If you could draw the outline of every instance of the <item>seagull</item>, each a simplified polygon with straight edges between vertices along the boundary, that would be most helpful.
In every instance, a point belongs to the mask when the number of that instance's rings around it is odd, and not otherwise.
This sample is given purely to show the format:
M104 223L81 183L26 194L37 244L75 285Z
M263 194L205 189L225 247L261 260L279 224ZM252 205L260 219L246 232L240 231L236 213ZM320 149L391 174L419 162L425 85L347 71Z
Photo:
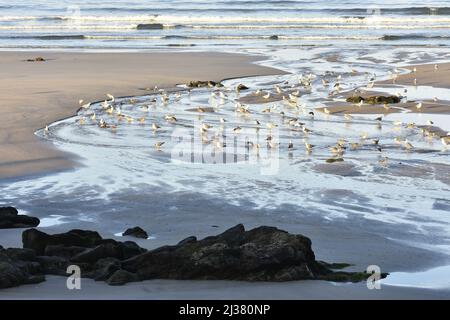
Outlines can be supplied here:
M172 122L176 122L177 120L177 118L173 115L166 115L165 118L166 121Z
M438 70L438 65L436 63L434 66L434 70Z
M329 81L325 79L322 79L322 83L324 87L329 86Z
M115 97L111 94L107 93L106 95L110 100L111 98L111 102L114 102L115 101Z
M292 140L290 140L288 145L288 149L291 150L293 149L293 145Z
M423 106L423 105L421 101L420 103L416 104L416 109L420 110Z
M315 146L307 142L305 142L305 146L307 151L310 152L314 147Z
M404 144L405 149L410 150L414 148L412 144L410 142L409 143L407 139L406 141L405 139Z
M325 112L323 113L329 114L332 112L327 108L325 106L323 110Z
M278 94L281 94L283 91L280 87L279 85L275 85L275 89Z
M161 97L161 101L164 103L168 102L169 100L169 96L167 94L163 94Z
M44 129L44 133L46 136L49 132L49 127L46 125Z
M270 92L267 92L267 94L263 95L264 100L265 99L269 99L271 95Z
M414 81L414 85L417 85L417 78L415 78Z
M233 128L233 130L235 133L239 133L242 129L240 126L236 126L238 127Z
M152 130L154 131L158 131L156 130L160 129L160 126L159 126L155 123L152 124Z
M305 127L303 127L302 130L305 134L311 133L313 131Z
M83 104L81 106L82 109L88 109L91 105L90 101L89 103ZM82 100L81 100L79 101L84 101Z
M221 118L218 120L222 123L225 123L226 121L226 119L222 118Z
M154 145L155 149L159 151L161 150L162 144L163 146L165 142L156 142Z

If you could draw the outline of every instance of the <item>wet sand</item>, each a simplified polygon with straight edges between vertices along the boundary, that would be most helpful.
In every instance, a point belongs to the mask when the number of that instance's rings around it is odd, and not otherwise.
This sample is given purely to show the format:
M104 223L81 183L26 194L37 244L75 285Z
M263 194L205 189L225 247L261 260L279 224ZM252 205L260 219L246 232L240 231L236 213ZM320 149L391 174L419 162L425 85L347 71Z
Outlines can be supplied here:
M218 81L228 78L277 74L284 72L254 64L261 57L216 53L88 53L34 52L0 52L1 77L0 82L0 110L2 114L3 125L0 129L0 147L2 154L0 161L0 179L34 174L70 168L74 165L74 156L60 152L37 138L33 133L38 129L57 120L74 115L79 106L78 101L82 99L87 102L105 99L105 94L110 93L116 96L141 95L146 93L145 89L155 87L165 88L195 80L209 80ZM36 57L42 57L47 60L43 62L26 62Z
M235 299L244 300L248 299L269 300L349 299L356 300L385 299L446 299L450 295L450 290L439 290L399 287L382 285L380 290L368 290L365 284L337 284L321 281L298 281L286 283L262 283L219 281L185 281L163 280L152 280L139 283L132 283L119 287L111 287L101 282L85 279L82 283L81 290L65 290L66 279L58 276L49 276L46 282L36 285L28 285L23 288L17 288L7 289L3 291L10 299L80 299L99 300L104 299L113 300L117 299L134 300L150 299L155 300L212 300L222 300Z
M138 245L150 249L169 244L173 244L188 236L195 235L200 238L219 233L238 223L243 223L247 229L262 225L275 226L293 233L303 234L311 238L317 259L329 262L345 262L353 264L349 271L364 270L368 265L377 264L383 272L403 271L408 272L423 270L449 263L448 255L410 245L409 241L418 244L423 238L428 243L433 241L416 232L414 225L386 223L353 215L349 218L328 220L309 209L307 202L300 208L284 205L276 209L254 209L245 205L235 206L220 198L209 198L200 194L185 192L175 192L166 198L167 193L139 186L139 193L132 187L128 190L122 190L99 205L98 199L83 198L83 190L76 191L69 197L65 194L53 194L50 206L48 196L44 193L28 203L21 204L20 208L32 213L47 222L55 218L51 214L64 216L61 224L54 224L49 227L41 226L40 230L50 233L65 232L71 228L97 230L104 236L122 241L137 239L113 236L127 227L139 225L156 238L152 240L137 240ZM65 288L65 278L49 276L47 281L40 284L2 290L0 298L16 299L29 298L47 299L51 298L120 299L227 299L231 297L237 299L310 299L314 298L329 299L407 299L450 298L450 291L446 289L437 291L420 288L401 288L386 286L381 290L368 290L363 283L338 285L320 281L304 281L285 283L256 283L213 281L176 281L158 280L129 284L123 287L111 287L102 283L85 280L81 291L70 291ZM338 189L328 189L324 194L317 192L325 205L337 197L352 197L370 209L364 199L348 190ZM21 229L11 230L2 230L2 246L7 247L21 247ZM335 163L333 173L339 172L343 175L354 174L352 164ZM130 86L129 90L122 95L128 95L143 91ZM86 220L79 211L79 201L82 197ZM103 97L104 92L111 92L117 96L122 94L106 88L98 93ZM79 97L73 96L73 105L77 104ZM69 115L73 113L73 106L66 110ZM441 167L442 172L448 171L446 167ZM319 165L315 170L322 170ZM180 223L181 214L184 222ZM149 210L148 202L152 204Z

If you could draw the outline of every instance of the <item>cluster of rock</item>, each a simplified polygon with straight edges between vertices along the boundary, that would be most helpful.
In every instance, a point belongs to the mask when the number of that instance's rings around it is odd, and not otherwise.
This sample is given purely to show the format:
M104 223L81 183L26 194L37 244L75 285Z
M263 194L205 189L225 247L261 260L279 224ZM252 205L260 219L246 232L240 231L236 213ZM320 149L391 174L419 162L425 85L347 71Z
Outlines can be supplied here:
M46 60L42 57L35 57L37 58L32 58L25 60L28 62L45 62Z
M394 96L370 96L365 98L361 96L352 96L347 98L346 101L352 103L356 104L362 102L366 104L393 104L401 102L401 98L393 95Z
M187 86L191 88L211 87L221 87L223 86L220 82L210 81L212 80L207 81L197 80L193 80L188 83Z
M13 207L0 207L0 229L19 228L26 228L35 227L39 225L40 221L38 218L25 215L19 215L17 209Z
M81 268L81 276L105 282L111 285L120 285L130 282L151 279L190 279L264 281L287 281L307 279L314 279L338 281L360 281L368 277L368 273L333 272L334 266L315 260L310 239L301 235L294 235L276 228L263 226L247 231L240 224L220 234L199 240L194 237L189 237L172 246L165 246L149 251L130 241L121 242L111 239L103 239L96 231L72 230L65 233L50 235L35 229L28 229L22 233L23 248L0 249L0 288L3 288L44 281L47 274L67 276L67 266L76 265Z

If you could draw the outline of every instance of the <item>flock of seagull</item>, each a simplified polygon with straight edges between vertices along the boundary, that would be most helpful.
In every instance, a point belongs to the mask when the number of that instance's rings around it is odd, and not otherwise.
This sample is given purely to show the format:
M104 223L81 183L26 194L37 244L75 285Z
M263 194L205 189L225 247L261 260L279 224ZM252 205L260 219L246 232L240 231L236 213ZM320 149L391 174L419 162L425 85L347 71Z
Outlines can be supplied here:
M302 113L306 120L313 121L315 117L314 111L306 108L306 104L300 101L302 90L308 91L312 89L313 83L317 76L310 74L306 76L301 75L294 81L286 81L281 84L275 84L272 88L263 90L259 89L247 95L255 100L252 106L239 102L241 85L234 88L209 85L210 95L209 106L199 106L192 110L200 115L211 114L222 106L231 101L234 105L235 114L244 117L246 122L250 122L256 130L267 127L268 133L264 143L268 149L280 148L280 144L272 134L272 130L280 126L286 129L303 133L304 137L303 142L305 150L309 155L316 146L308 142L308 136L314 134L313 130L307 127L298 115ZM182 97L182 91L170 92L155 86L150 97L150 103L142 104L134 98L116 100L114 96L106 93L106 99L100 105L100 110L92 108L92 104L79 100L80 109L84 111L77 121L79 125L93 124L103 129L115 130L120 122L130 123L147 124L148 111L160 101L163 108L168 106L171 101L179 101ZM333 162L333 159L341 159L347 150L356 150L367 144L371 145L381 153L382 149L379 138L372 138L370 143L366 142L369 138L367 133L362 132L359 142L352 142L344 138L339 138L335 144L328 147L332 155L328 162ZM202 123L199 128L203 143L209 143L220 149L227 146L220 138L226 122L231 121L222 117L217 120L221 124L215 127L210 123ZM446 147L450 145L450 132L445 136L438 136L432 128L433 122L429 121L427 126L416 126L413 122L405 125L401 122L393 122L394 126L420 130L422 134L430 139L440 138L442 144ZM143 115L139 117L134 117L123 111L121 107L125 102L141 110ZM413 143L402 137L395 137L395 142L405 149L410 150L414 149ZM262 116L266 114L279 114L281 121L277 123L268 120L264 125L262 119L258 119L257 115ZM340 93L342 89L341 84L342 77L338 75L335 79L330 96ZM176 114L168 113L163 116L163 120L169 124L176 125L178 121ZM293 116L287 115L284 110L279 104L267 106L272 99L281 103L292 111ZM246 147L259 151L263 144L250 141L246 141ZM161 122L152 122L151 130L156 136L161 127ZM321 82L324 89L331 87L330 79L323 78ZM156 141L153 146L157 150L161 150L165 141ZM238 135L243 129L240 124L232 128L234 134ZM380 129L383 118L378 116L373 121ZM375 75L368 79L368 88L372 88L375 81ZM343 115L345 122L351 122L353 118L348 112ZM294 142L290 139L286 146L288 150L294 150ZM379 161L381 165L385 165L389 162L387 157L381 157ZM333 111L325 107L323 111L327 118ZM47 125L44 129L44 134L49 135L50 129ZM421 110L423 105L420 101L416 106L416 110ZM188 88L186 93L190 96L192 89ZM362 101L355 106L361 106L365 103ZM388 104L384 104L384 108L390 108ZM399 70L394 70L394 74L398 74ZM258 112L257 108L263 109ZM439 68L436 64L435 69Z

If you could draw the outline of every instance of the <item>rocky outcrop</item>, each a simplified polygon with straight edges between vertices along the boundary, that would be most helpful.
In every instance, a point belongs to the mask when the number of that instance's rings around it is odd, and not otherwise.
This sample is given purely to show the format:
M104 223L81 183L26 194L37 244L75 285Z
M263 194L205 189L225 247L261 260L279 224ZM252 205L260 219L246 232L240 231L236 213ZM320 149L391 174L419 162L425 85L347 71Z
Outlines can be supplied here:
M211 81L201 81L197 80L195 81L191 81L186 85L191 88L210 87L220 87L223 85L219 82Z
M0 246L0 288L6 288L13 287L24 284L29 284L38 283L44 281L45 279L44 275L42 274L41 265L35 261L35 255L34 251L25 249L5 249Z
M400 97L396 96L370 96L365 98L361 96L351 96L346 99L347 102L354 103L360 103L361 101L366 104L393 104L398 103L401 101Z
M0 229L15 228L26 228L35 227L39 225L40 221L38 218L25 215L19 215L17 209L13 207L0 207Z
M23 232L22 239L23 247L26 248L32 249L39 255L44 255L45 251L48 246L60 246L65 248L64 251L68 247L91 248L102 243L102 238L96 231L70 230L69 232L60 234L50 235L35 229L30 229Z
M28 59L25 61L30 62L45 62L46 60L42 57L35 57L37 58Z
M156 249L122 262L122 269L136 274L140 280L157 278L174 279L234 280L255 281L287 281L307 279L327 279L334 272L321 262L316 262L310 239L301 235L294 235L282 230L272 227L260 227L246 232L243 225L238 225L217 236L208 237L202 240L190 237L173 246L167 246ZM348 273L341 273L342 277L350 280L354 274Z
M159 23L152 23L150 24L138 24L136 28L138 29L136 30L159 30L164 29L164 25Z
M0 247L0 288L43 281L46 274L65 275L68 265L79 265L82 276L113 285L121 285L130 282L152 279L192 279L215 280L272 281L287 281L307 279L314 279L338 281L360 281L366 279L370 274L363 273L337 272L333 270L346 264L329 264L317 261L311 247L310 239L301 235L295 235L276 228L263 226L248 231L240 224L216 236L211 236L200 240L192 236L180 241L177 245L160 247L149 252L131 241L119 242L112 239L103 239L96 231L72 230L65 233L50 235L32 228L22 233L24 249L4 249Z
M131 236L133 237L147 239L148 237L148 235L146 231L141 228L137 226L137 227L127 229L122 235L125 236Z
M236 88L236 90L240 92L241 91L247 90L250 88L248 87L247 86L243 84L239 84Z

